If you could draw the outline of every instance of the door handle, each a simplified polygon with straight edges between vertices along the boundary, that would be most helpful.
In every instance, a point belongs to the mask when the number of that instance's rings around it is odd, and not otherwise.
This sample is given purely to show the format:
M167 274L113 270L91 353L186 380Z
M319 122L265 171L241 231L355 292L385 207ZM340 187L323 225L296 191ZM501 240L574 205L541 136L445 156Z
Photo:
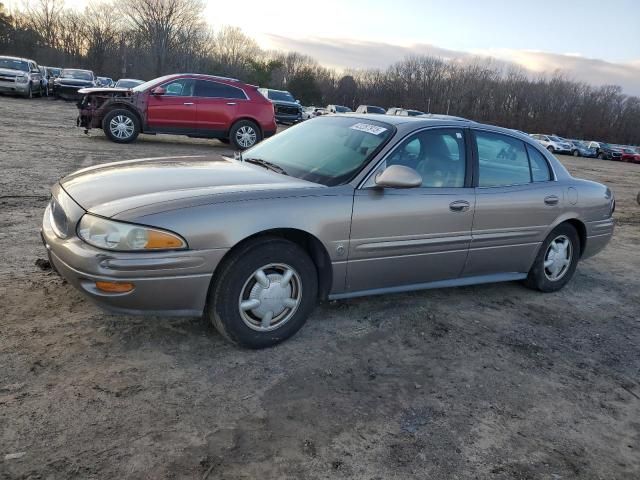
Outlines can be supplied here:
M469 210L470 206L469 202L463 200L459 200L451 203L450 203L449 207L451 211L456 212L464 212L468 210Z
M191 102L185 102L184 105L192 105L195 103Z
M544 198L544 203L551 206L556 205L559 203L559 199L556 195L552 195Z
M234 102L227 102L227 105L234 106L232 105L236 105L236 103Z

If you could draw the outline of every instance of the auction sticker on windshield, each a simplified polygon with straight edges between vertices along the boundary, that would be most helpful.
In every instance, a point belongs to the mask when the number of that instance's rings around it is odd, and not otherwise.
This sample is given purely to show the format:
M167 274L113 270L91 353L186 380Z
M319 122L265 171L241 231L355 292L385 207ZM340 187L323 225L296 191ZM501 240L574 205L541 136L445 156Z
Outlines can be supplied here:
M378 135L386 131L388 129L386 128L375 125L363 123L357 123L350 127L352 129L369 133L376 135Z

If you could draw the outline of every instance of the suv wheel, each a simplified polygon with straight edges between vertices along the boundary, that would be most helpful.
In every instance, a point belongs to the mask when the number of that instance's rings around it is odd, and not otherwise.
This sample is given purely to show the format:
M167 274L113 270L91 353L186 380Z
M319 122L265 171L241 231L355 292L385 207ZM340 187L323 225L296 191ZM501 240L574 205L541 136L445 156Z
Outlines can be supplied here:
M292 242L275 237L261 238L248 242L221 265L220 273L216 275L204 313L223 337L236 344L254 349L272 346L290 337L300 329L316 305L318 284L315 265L304 249Z
M532 266L525 281L528 287L545 292L551 292L559 290L571 279L576 269L580 253L580 244L576 230L572 225L565 223L556 227L544 241Z
M548 151L552 153L554 153L555 150L553 146L549 145L547 148Z
M604 155L603 153L599 153L597 156L597 158L602 160L603 158L604 160Z
M33 84L29 83L28 88L28 90L26 94L25 93L25 98L32 99L33 97L33 92L32 85Z
M580 156L580 154L578 150L574 150L573 152L573 156L576 157Z
M254 122L247 120L242 120L235 123L231 128L229 138L234 147L240 150L244 150L253 146L262 140L262 136L258 127Z
M129 110L123 109L116 109L111 111L104 117L103 124L103 129L107 137L111 140L117 143L130 143L136 139L140 132L140 123L137 115Z

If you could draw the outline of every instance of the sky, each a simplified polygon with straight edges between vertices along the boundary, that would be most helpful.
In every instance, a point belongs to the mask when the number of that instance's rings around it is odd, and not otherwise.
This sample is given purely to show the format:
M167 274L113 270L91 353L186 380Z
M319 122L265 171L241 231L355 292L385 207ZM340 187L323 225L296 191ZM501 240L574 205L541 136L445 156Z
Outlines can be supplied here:
M242 0L234 5L222 0L207 0L205 4L205 19L214 27L227 24L240 27L266 49L294 50L314 56L322 65L339 68L384 68L408 55L429 54L451 59L467 59L473 56L492 57L502 61L512 62L536 73L550 73L559 69L569 78L596 84L619 84L628 93L640 95L640 0L502 0ZM65 0L67 5L81 9L88 0Z

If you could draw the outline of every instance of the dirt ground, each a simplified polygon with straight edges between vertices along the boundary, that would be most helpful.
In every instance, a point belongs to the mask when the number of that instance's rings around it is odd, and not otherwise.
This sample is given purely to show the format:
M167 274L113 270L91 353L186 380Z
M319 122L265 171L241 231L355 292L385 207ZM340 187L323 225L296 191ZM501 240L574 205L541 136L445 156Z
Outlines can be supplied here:
M581 263L572 282L560 293L540 294L513 283L457 288L358 299L322 304L298 335L274 349L247 352L228 345L203 319L115 316L99 310L51 271L40 269L35 262L46 257L37 233L51 185L62 176L84 166L121 159L219 151L225 147L218 141L146 136L131 145L116 145L97 132L87 137L75 125L75 104L45 99L32 100L0 97L0 434L0 479L467 479L639 479L640 470L640 207L634 198L640 189L640 165L566 157L559 158L574 174L603 182L613 188L618 202L616 235L604 253Z

